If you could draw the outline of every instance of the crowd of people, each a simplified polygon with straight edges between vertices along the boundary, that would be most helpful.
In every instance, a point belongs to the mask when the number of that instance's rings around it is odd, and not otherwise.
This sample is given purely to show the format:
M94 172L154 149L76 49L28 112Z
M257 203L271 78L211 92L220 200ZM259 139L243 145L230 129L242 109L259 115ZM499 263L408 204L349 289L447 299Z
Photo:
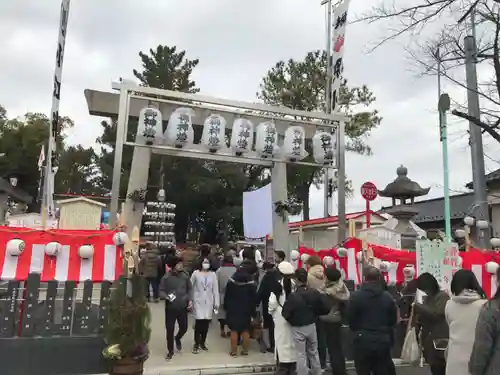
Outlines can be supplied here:
M213 318L218 318L221 337L229 338L229 356L247 356L251 337L259 342L261 351L274 353L277 361L277 374L320 375L329 364L333 375L347 375L343 344L343 325L347 325L352 333L354 363L358 375L396 375L391 353L395 339L394 330L400 319L401 308L376 267L368 267L363 270L363 283L352 293L343 282L340 271L334 267L323 267L320 257L310 256L305 267L297 269L286 259L284 251L275 251L275 262L264 262L258 250L248 248L239 253L231 249L221 256L212 254L208 245L202 245L197 255L188 262L174 252L161 256L152 248L146 250L141 259L141 271L148 282L148 296L152 301L165 300L166 360L172 359L176 350L182 350L182 339L188 328L188 313L194 317L194 354L208 350L206 339ZM403 300L421 290L424 296L421 300L411 297L409 305L410 325L416 329L419 345L432 375L496 375L500 370L500 291L489 301L472 271L460 270L453 275L450 294L440 289L438 282L431 274L425 273L406 283L399 296ZM500 269L496 276L500 281ZM176 322L179 329L175 335Z

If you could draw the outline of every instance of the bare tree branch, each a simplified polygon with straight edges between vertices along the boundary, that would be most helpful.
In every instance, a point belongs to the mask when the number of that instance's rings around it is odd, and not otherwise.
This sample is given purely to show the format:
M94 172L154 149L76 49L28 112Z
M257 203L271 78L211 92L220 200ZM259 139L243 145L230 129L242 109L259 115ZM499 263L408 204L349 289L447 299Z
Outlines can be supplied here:
M483 122L479 119L475 117L471 116L466 113L456 110L452 110L452 114L456 116L464 119L469 121L473 123L482 129L498 142L500 143L500 133L498 133L494 128L500 124L496 124L496 126L493 126L489 124Z

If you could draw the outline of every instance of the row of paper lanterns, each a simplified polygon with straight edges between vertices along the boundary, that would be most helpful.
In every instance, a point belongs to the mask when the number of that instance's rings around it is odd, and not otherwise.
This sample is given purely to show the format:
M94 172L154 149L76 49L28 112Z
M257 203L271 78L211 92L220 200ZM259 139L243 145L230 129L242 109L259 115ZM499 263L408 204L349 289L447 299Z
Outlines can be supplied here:
M278 146L278 134L275 125L272 121L266 121L259 124L255 127L251 120L243 118L236 118L233 123L230 141L230 147L236 156L240 156L251 151L254 141L254 131L255 135L255 150L261 158L271 158L281 156L292 162L301 160L307 157L308 153L305 149L305 131L302 126L294 125L289 126L285 132L285 137L282 149ZM176 108L170 116L166 130L163 135L162 120L162 114L157 108L147 107L140 111L137 138L137 142L142 142L149 145L167 145L182 148L194 142L194 135L192 119L195 112L190 108ZM226 121L224 117L214 113L206 118L203 125L203 131L201 143L206 147L209 152L215 152L226 147ZM325 131L317 131L312 139L313 155L316 163L323 165L330 165L334 162L336 145L335 135Z
M158 208L169 209L171 210L176 208L176 205L172 203L157 201L150 201L146 202L146 204L147 207L153 207Z
M148 211L143 214L143 215L149 218L154 219L174 219L175 217L175 213L171 212L164 212L152 211Z
M19 238L9 240L6 244L6 253L11 256L20 256L24 251L26 246L25 241ZM47 256L52 257L57 257L62 250L63 245L58 242L54 241L46 244L44 251ZM78 249L78 255L83 259L92 259L94 252L94 247L89 244L83 244ZM128 240L128 235L124 232L116 232L113 236L113 243L117 246L123 246Z
M305 253L301 255L296 249L291 252L291 259L296 262L300 256L300 260L304 263L308 260L310 255ZM499 268L499 264L493 261L485 263L485 271L491 274L495 274L498 268ZM416 273L414 265L408 265L403 268L403 272L406 277L413 277ZM378 267L380 271L385 273L389 271L390 267L390 262L386 261L381 261ZM332 266L335 262L333 256L325 256L323 259L323 264L327 267ZM339 248L335 250L337 255L337 256L342 258L347 256L347 249L343 248ZM457 267L461 267L463 261L461 257L457 255L456 263ZM363 254L359 251L356 255L357 260L360 264L363 258Z

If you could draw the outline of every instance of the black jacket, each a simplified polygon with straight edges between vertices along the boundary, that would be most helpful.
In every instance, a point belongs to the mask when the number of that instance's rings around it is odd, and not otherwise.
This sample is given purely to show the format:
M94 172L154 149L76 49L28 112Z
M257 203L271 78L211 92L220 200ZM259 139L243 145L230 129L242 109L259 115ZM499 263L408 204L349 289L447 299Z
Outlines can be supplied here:
M316 323L320 315L327 315L331 309L333 304L329 300L327 296L322 294L315 289L309 288L305 286L299 286L296 291L292 293L284 304L282 310L282 315L291 326L300 327Z
M350 329L360 338L363 336L367 337L371 341L391 344L394 326L397 324L397 306L395 301L391 295L386 291L381 283L373 282L362 284L358 291L354 292L351 296L346 311L346 315Z
M224 297L223 306L226 311L226 323L230 330L233 331L242 332L250 330L252 318L256 316L256 311L257 289L256 285L251 274L242 269L238 269L229 280L227 283Z

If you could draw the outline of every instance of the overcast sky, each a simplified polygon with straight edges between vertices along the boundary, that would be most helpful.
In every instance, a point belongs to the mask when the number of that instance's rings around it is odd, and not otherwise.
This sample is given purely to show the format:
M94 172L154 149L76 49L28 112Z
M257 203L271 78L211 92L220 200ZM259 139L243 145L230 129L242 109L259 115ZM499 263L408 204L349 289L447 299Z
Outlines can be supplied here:
M209 1L191 0L176 1L170 0L81 0L72 1L64 62L61 102L61 114L74 118L76 125L69 142L92 146L100 132L99 119L88 115L83 92L85 88L110 90L111 81L119 77L132 78L132 68L141 68L138 53L160 44L173 45L186 50L188 58L200 58L200 64L193 74L203 94L238 100L254 101L261 78L280 59L301 58L309 51L325 47L325 12L317 0L213 0ZM347 154L347 175L353 182L355 197L348 201L348 211L359 211L365 207L358 192L363 181L373 181L381 189L396 177L396 169L401 163L409 169L409 176L425 187L431 186L430 197L442 196L442 163L437 121L437 88L435 78L419 78L404 52L405 40L394 41L369 54L368 49L384 32L384 25L355 24L348 27L345 50L345 76L352 85L367 84L377 96L376 107L383 117L382 125L371 134L368 141L373 149L373 157ZM50 109L60 5L60 0L0 1L0 103L6 107L11 118L31 111L49 113ZM464 184L471 180L470 153L467 143L467 125L449 118L450 179L452 192L464 191ZM314 189L311 195L312 217L323 216L322 192ZM366 11L373 2L352 0L350 17ZM465 92L444 82L443 87L456 101L463 101ZM485 151L489 157L498 160L498 147L489 139L485 139ZM486 159L486 170L491 171L500 167L497 162ZM379 199L374 203L374 208L390 204L389 200Z

